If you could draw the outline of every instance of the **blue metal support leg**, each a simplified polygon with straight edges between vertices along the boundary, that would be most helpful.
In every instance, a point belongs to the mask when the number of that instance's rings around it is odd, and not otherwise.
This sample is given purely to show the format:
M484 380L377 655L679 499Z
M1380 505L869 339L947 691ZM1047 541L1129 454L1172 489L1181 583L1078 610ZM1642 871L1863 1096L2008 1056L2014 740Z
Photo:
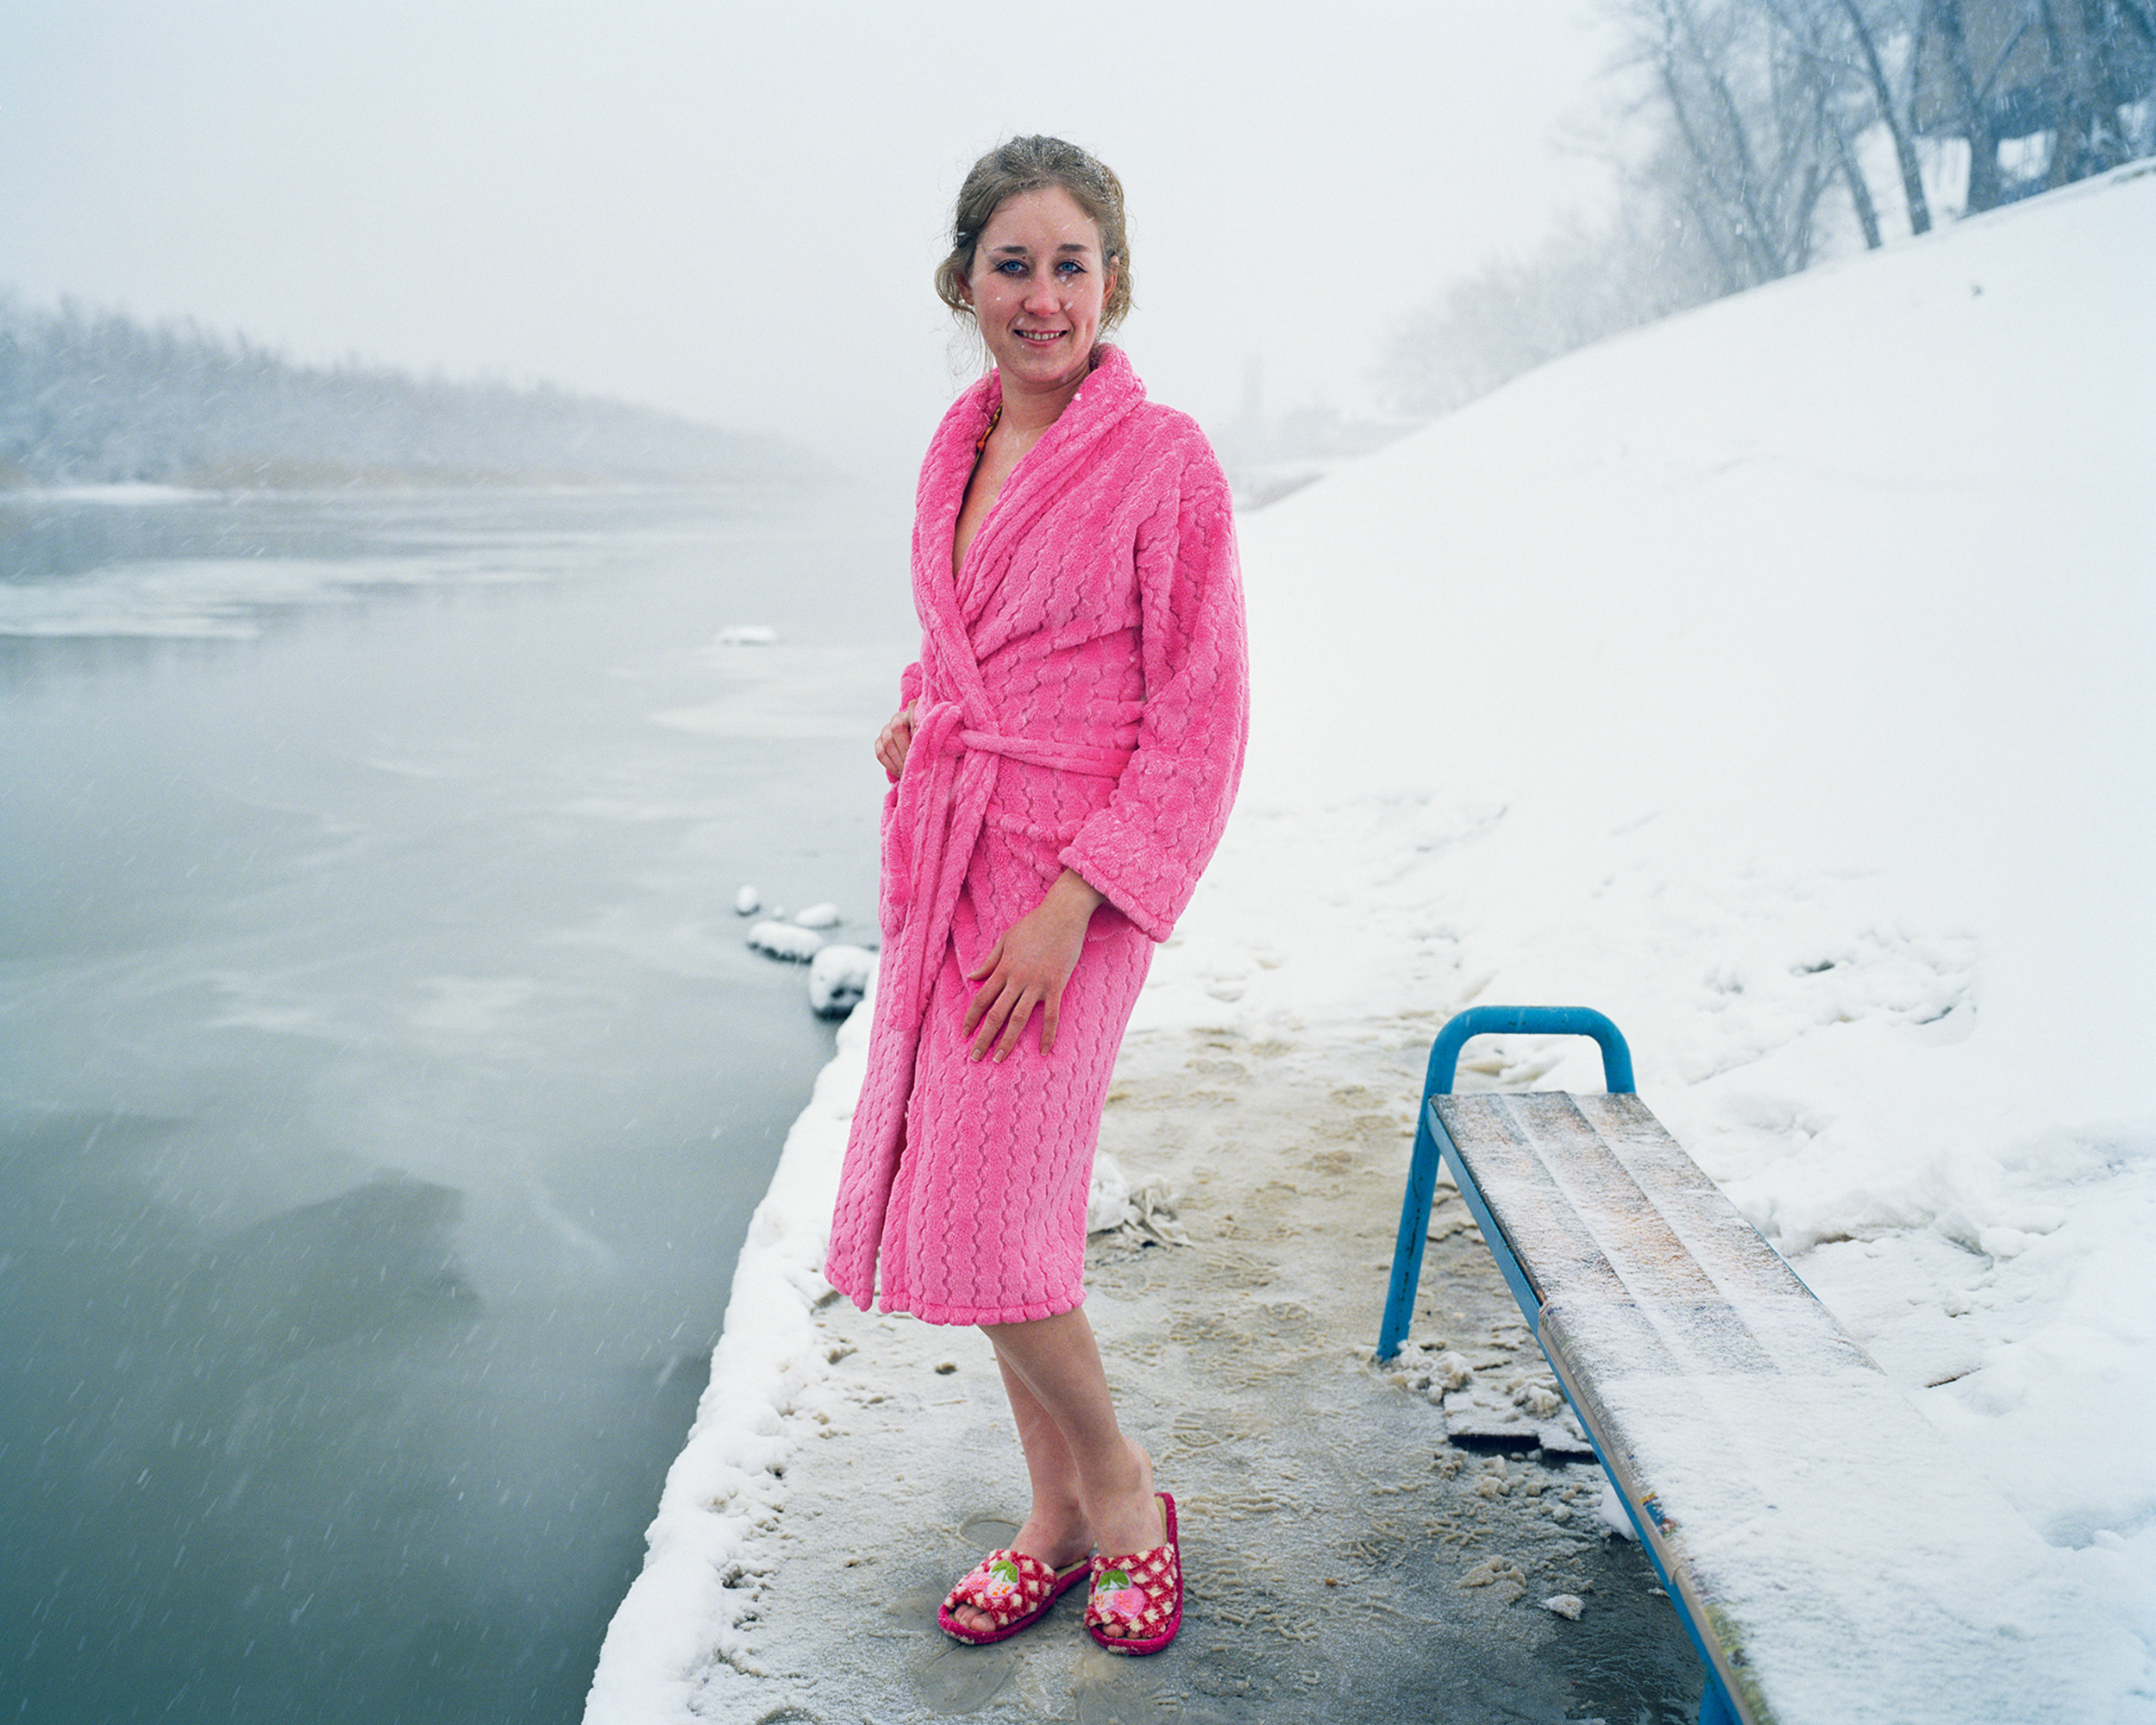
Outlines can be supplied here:
M1614 1024L1602 1013L1585 1007L1472 1007L1450 1019L1432 1044L1418 1117L1418 1127L1377 1351L1380 1360L1395 1358L1410 1327L1424 1255L1440 1151L1428 1099L1451 1092L1459 1053L1470 1037L1495 1033L1588 1035L1597 1040L1603 1056L1606 1089L1614 1094L1631 1093L1634 1087L1628 1046Z
M1421 1271L1439 1154L1426 1103L1421 1107L1409 1176L1406 1187L1378 1351L1381 1360L1395 1357L1410 1326Z
M1706 1665L1706 1684L1697 1716L1698 1725L1744 1725L1731 1703L1712 1665Z

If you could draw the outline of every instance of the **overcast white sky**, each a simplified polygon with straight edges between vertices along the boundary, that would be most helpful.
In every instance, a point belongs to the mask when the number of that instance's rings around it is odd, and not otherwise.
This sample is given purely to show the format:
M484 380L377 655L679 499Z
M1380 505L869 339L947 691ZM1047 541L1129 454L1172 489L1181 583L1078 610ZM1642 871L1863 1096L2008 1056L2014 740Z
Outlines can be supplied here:
M1237 410L1250 357L1263 358L1268 411L1363 401L1382 336L1402 315L1483 261L1531 247L1565 210L1601 205L1605 172L1559 145L1564 122L1589 110L1608 48L1582 0L1430 0L1230 4L1125 0L1072 6L531 0L10 0L0 74L0 280L35 303L67 292L151 318L188 314L316 360L357 354L419 369L495 370L623 396L876 461L917 447L952 392L945 316L927 285L957 182L974 157L1011 132L1059 132L1100 154L1125 180L1138 306L1124 336L1152 394L1218 423Z

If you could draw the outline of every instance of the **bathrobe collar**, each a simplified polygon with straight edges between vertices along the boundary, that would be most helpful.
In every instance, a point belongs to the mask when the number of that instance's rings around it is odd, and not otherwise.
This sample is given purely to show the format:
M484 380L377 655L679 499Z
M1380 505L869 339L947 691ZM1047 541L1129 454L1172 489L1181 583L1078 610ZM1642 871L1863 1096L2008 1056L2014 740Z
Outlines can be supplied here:
M992 371L962 395L940 426L924 465L918 500L914 571L918 612L962 637L998 589L1011 545L1022 542L1032 520L1062 492L1072 474L1083 467L1115 426L1145 400L1144 388L1121 348L1104 343L1094 349L1092 371L1060 415L1017 465L968 548L964 568L955 580L951 565L956 524L976 460L976 446L1002 402L1000 373Z

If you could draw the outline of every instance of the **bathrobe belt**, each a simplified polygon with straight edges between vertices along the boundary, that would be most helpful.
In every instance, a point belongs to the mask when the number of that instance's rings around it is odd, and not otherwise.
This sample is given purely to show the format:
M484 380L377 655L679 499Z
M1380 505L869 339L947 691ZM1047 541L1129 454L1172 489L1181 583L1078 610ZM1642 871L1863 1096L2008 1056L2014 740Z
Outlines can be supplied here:
M899 1022L918 1024L934 969L950 932L960 893L993 789L999 756L1056 770L1117 779L1136 750L1001 735L969 725L961 704L945 701L919 705L899 789L893 836L905 851L887 904L895 925L886 925L887 960L879 987L894 988Z

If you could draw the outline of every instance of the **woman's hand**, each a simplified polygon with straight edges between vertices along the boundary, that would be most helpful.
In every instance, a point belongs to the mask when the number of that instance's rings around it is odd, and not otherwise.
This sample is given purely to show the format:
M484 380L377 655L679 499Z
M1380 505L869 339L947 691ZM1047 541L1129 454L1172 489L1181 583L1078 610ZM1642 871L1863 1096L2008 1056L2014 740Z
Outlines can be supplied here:
M909 750L913 731L913 709L910 705L894 715L879 732L875 744L875 755L892 782L896 783L899 778Z
M969 1056L978 1061L994 1045L994 1058L1000 1063L1016 1044L1037 1004L1043 1011L1040 1048L1044 1054L1052 1049L1057 1029L1061 995L1080 957L1092 912L1101 901L1101 895L1073 870L1066 869L1037 906L1013 924L968 977L981 983L962 1020L966 1033L978 1029Z

